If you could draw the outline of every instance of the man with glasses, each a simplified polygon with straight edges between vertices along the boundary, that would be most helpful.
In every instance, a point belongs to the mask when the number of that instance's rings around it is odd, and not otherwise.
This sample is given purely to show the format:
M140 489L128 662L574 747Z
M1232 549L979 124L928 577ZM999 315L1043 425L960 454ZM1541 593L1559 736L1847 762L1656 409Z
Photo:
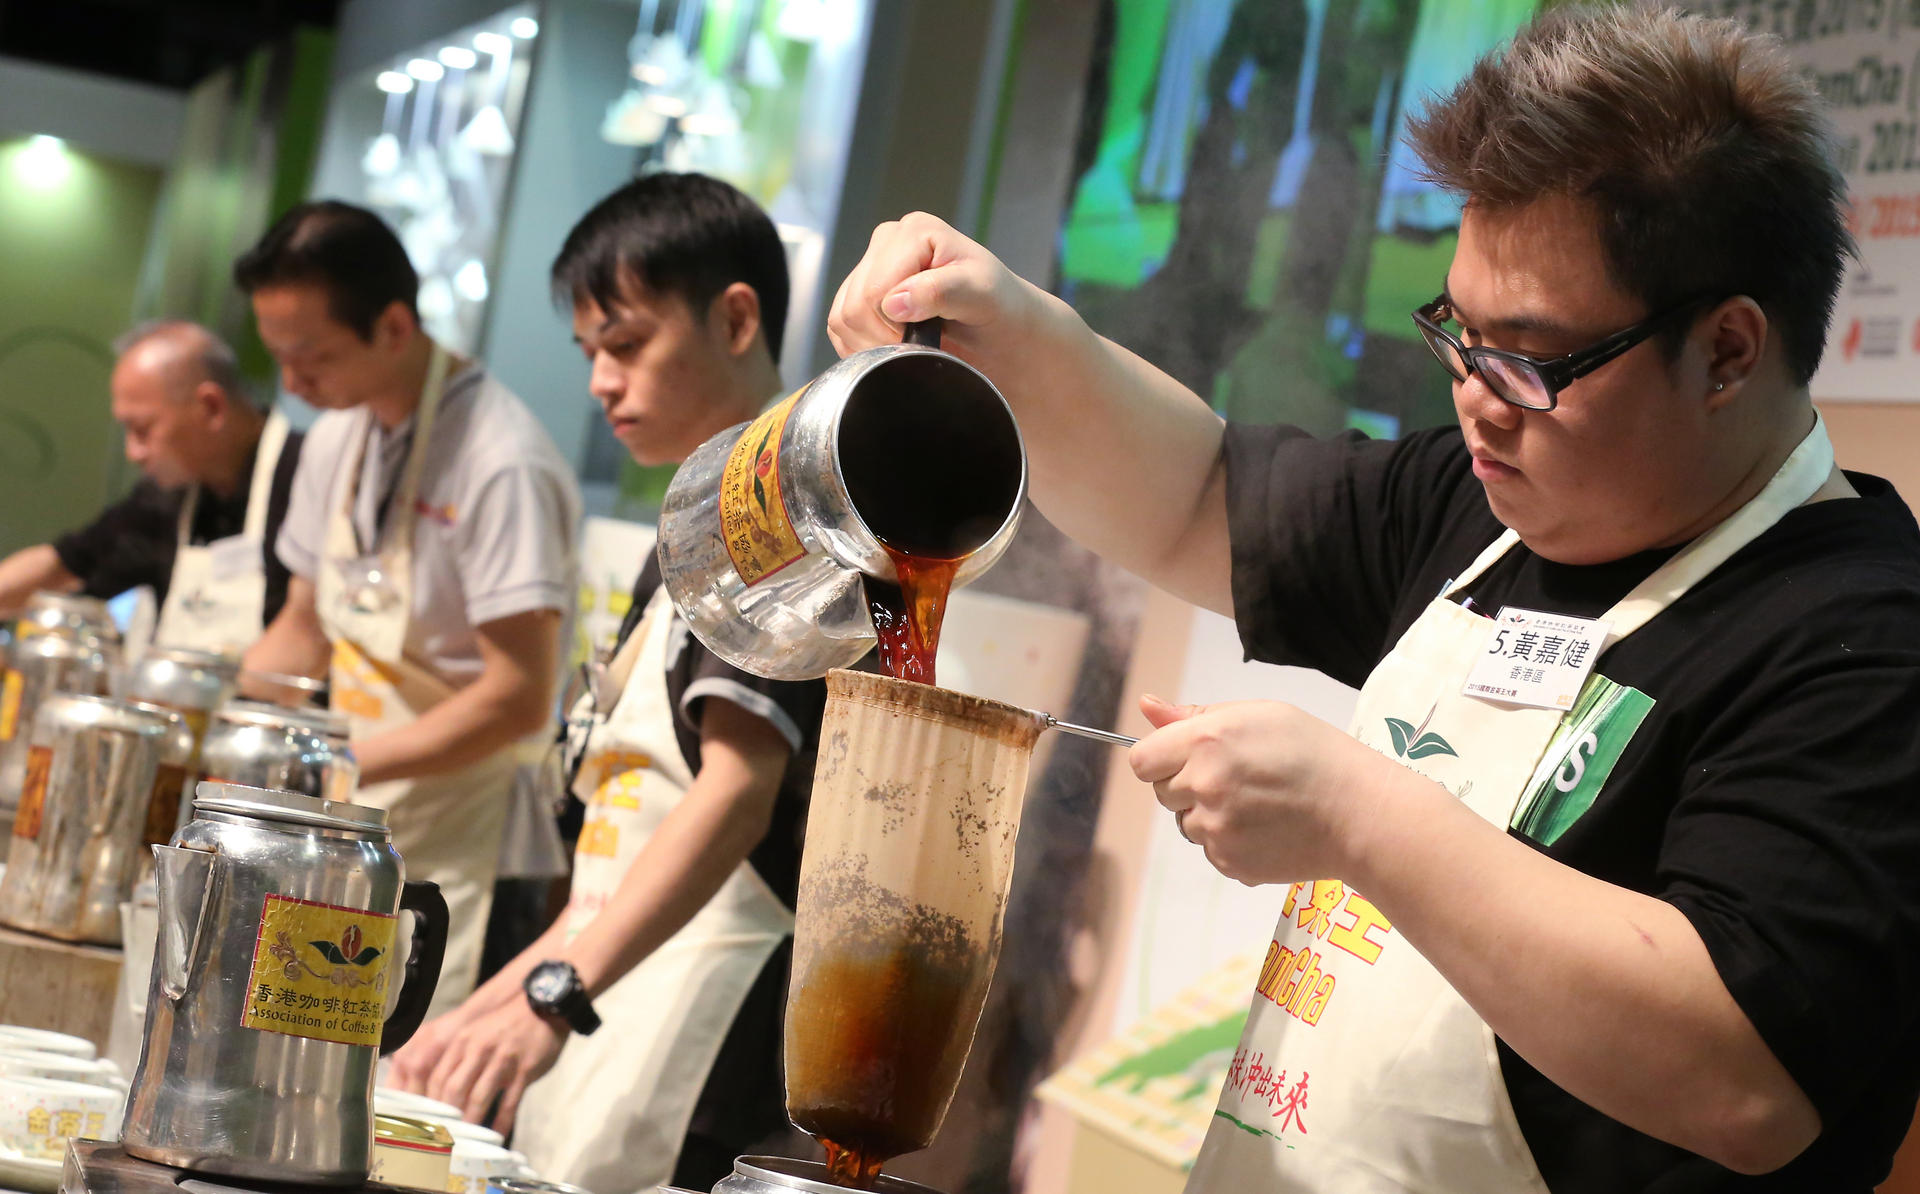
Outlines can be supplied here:
M1839 470L1808 394L1851 243L1817 99L1781 47L1733 25L1643 5L1547 14L1411 123L1431 176L1467 199L1443 293L1413 319L1452 380L1458 424L1384 443L1222 423L1195 394L1087 328L1069 309L930 216L883 226L837 298L830 331L843 352L898 339L902 323L943 316L947 344L986 372L1014 403L1031 451L1034 499L1057 526L1165 589L1235 618L1250 658L1314 667L1362 688L1349 735L1274 701L1185 708L1142 697L1153 732L1130 762L1216 868L1244 882L1281 885L1281 912L1190 1191L1868 1191L1887 1173L1920 1089L1920 528L1887 482Z
M1427 345L1454 380L1465 383L1475 373L1495 395L1525 410L1551 411L1557 407L1559 391L1625 353L1680 317L1698 313L1704 303L1697 299L1676 304L1580 350L1560 356L1547 358L1485 346L1467 346L1443 325L1454 320L1451 301L1445 292L1413 314L1413 319Z

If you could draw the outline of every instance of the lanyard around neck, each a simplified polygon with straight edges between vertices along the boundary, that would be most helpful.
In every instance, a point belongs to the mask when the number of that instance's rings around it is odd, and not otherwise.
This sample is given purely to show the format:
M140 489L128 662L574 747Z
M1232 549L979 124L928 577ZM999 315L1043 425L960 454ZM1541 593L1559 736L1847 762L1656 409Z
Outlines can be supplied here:
M378 425L370 416L349 481L349 490L346 496L346 512L359 554L367 555L380 545L390 509L398 499L404 539L410 539L411 515L437 409L443 396L452 355L435 342L428 372L414 418L404 467L390 482L376 510L373 545L363 542L355 515L361 478L365 468L368 450Z

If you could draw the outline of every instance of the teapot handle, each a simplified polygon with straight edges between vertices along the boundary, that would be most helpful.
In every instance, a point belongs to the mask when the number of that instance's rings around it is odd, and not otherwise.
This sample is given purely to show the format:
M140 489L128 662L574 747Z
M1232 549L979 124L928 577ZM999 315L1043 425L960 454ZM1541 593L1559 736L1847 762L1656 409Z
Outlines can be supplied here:
M907 324L904 329L902 343L939 349L941 346L943 319L936 317L926 320Z
M424 881L410 881L403 884L400 910L413 912L412 944L409 950L399 999L384 1025L379 1052L384 1056L403 1046L424 1021L440 975L450 922L448 907L436 883Z

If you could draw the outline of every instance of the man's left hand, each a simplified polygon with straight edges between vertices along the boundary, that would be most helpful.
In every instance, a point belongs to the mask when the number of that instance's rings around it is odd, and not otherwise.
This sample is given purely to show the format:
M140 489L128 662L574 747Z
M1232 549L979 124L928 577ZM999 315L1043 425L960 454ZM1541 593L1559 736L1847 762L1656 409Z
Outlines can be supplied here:
M516 999L469 1022L458 1039L441 1055L425 1092L429 1097L461 1108L464 1119L474 1123L487 1123L487 1113L497 1098L498 1106L489 1125L504 1135L511 1132L522 1096L529 1085L550 1070L562 1050L568 1033L565 1027L536 1014L523 999Z
M1208 706L1176 706L1150 696L1141 698L1142 713L1157 728L1130 750L1130 762L1137 778L1153 785L1159 801L1179 818L1181 830L1221 873L1249 885L1284 883L1343 875L1360 833L1404 784L1425 782L1324 721L1290 705L1268 701L1231 702Z

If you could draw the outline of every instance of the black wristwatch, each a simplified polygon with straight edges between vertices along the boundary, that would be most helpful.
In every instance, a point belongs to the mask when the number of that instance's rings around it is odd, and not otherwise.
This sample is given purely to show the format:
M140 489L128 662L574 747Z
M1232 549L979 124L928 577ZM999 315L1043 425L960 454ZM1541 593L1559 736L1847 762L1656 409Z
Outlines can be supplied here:
M600 1027L601 1021L591 1004L583 984L575 968L569 962L554 960L541 963L530 971L524 981L523 986L532 1009L541 1016L561 1021L579 1035L590 1035Z

